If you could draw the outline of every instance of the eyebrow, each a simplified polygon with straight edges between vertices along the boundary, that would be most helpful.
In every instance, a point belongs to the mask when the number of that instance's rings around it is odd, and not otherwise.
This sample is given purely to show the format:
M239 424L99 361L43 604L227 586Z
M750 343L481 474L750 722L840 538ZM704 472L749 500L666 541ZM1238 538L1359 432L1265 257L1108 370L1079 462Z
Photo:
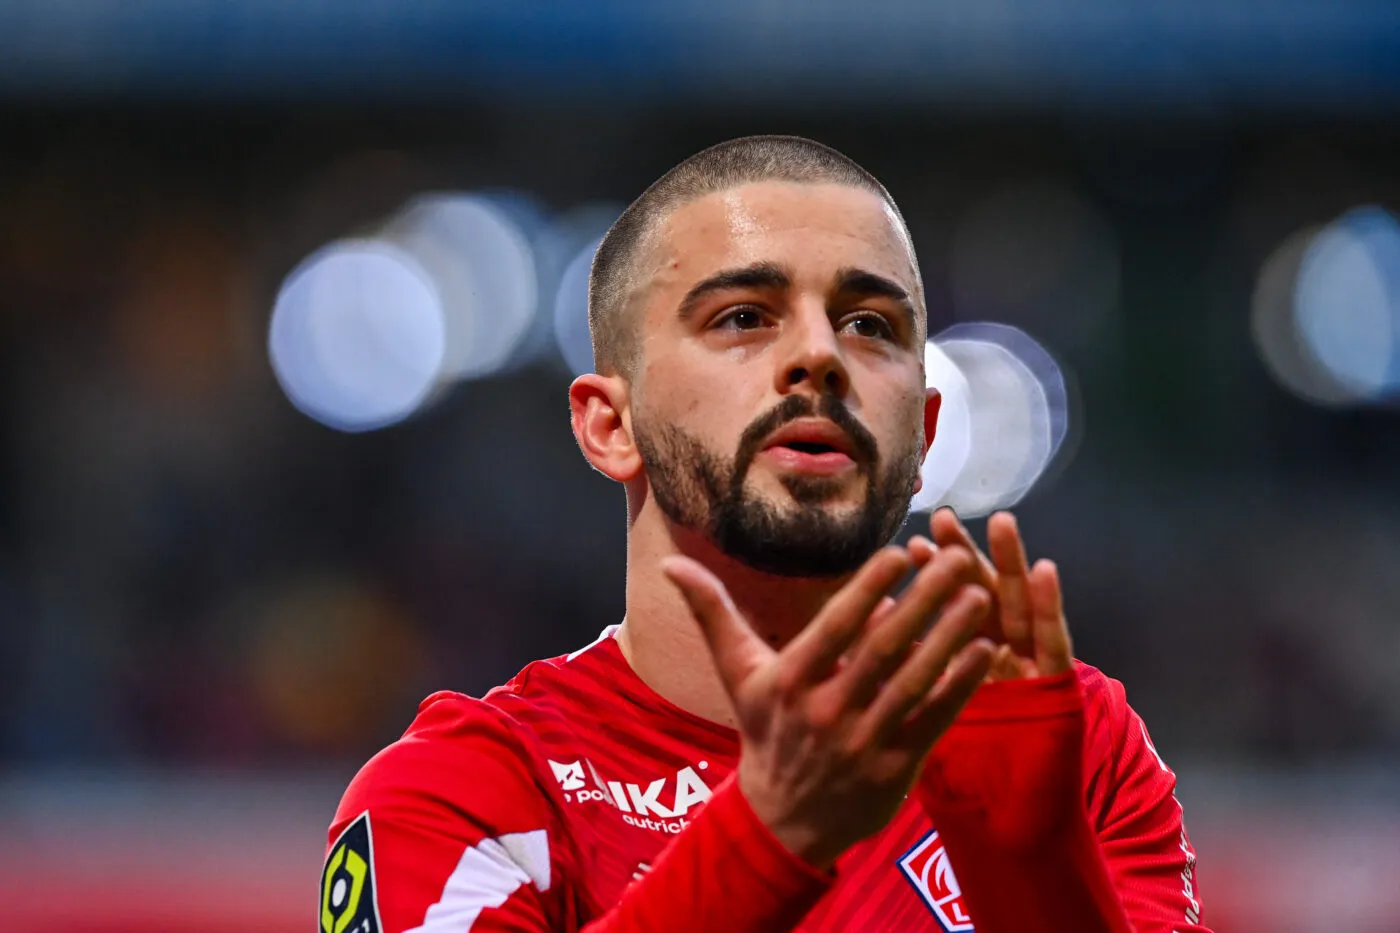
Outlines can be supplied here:
M734 289L748 289L783 290L791 287L792 279L781 266L770 262L759 262L749 266L721 271L699 282L689 290L679 304L679 315L683 321L690 317L704 298L716 292Z
M913 324L917 314L914 304L907 290L893 280L869 271L856 268L844 268L838 272L835 293L849 297L885 297L897 302Z

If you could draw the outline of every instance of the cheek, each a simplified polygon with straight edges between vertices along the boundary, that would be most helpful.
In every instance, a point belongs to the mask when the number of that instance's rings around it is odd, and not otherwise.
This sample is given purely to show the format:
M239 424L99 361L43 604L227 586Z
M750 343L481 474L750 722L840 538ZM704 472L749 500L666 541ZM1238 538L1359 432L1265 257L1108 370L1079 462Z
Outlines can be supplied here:
M649 407L658 414L663 414L679 426L692 431L702 431L706 437L723 436L727 427L736 438L748 423L762 413L764 403L775 404L773 400L765 398L766 383L743 367L716 365L719 361L712 357L700 360L693 354L675 353L657 358L646 367L647 396L654 402Z
M652 392L639 408L637 412L653 435L661 429L678 431L711 454L727 460L733 456L739 435L745 422L735 414L721 394L708 392L698 383L676 380L673 373L670 381L676 385L663 392Z
M912 394L900 392L887 406L881 406L877 436L889 439L890 450L906 451L919 446L923 431L925 399L923 393Z

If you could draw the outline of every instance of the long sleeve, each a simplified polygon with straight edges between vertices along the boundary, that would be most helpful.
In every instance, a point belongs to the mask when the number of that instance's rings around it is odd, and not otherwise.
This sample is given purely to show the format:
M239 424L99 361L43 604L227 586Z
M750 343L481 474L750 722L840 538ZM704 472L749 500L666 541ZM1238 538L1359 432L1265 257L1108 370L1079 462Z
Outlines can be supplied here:
M831 880L788 853L759 821L732 781L724 784L642 877L627 887L617 904L599 904L589 889L586 862L557 803L549 769L505 715L481 702L457 695L428 702L405 737L371 760L350 784L332 826L321 890L321 933L661 933L766 933L793 928L828 888Z
M1086 811L1083 776L1084 705L1075 671L1058 677L982 685L954 726L936 744L917 785L918 796L940 834L978 933L1130 933L1134 929L1117 891Z
M679 933L771 933L794 929L830 885L830 877L817 872L787 851L758 819L732 779L721 786L696 819L663 852L652 870L626 892L620 903L587 929L587 933L638 933L642 931L675 931Z
M1154 748L1142 719L1128 705L1122 684L1091 668L1080 668L1080 682L1084 693L1087 722L1085 769L1088 777L1086 798L1089 814L1111 876L1137 933L1210 933L1203 921L1196 856L1185 828L1183 809L1176 796L1176 776Z

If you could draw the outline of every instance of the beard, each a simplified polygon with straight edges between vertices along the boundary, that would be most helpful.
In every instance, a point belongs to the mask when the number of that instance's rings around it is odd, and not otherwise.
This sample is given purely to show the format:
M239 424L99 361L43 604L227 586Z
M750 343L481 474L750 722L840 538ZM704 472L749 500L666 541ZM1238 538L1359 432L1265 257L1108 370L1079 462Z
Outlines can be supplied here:
M883 469L876 440L837 396L827 394L817 403L804 396L791 396L745 428L732 461L727 461L675 424L658 424L654 431L642 417L634 420L635 437L658 507L675 524L704 533L723 553L758 571L789 577L835 577L853 572L898 532L908 512L920 466L921 438L914 434L909 450L895 451ZM785 423L818 414L827 418L846 433L852 442L857 469L865 482L864 501L853 510L834 511L826 504L846 480L829 476L782 475L780 480L793 501L789 506L772 502L747 486L746 477L766 438Z

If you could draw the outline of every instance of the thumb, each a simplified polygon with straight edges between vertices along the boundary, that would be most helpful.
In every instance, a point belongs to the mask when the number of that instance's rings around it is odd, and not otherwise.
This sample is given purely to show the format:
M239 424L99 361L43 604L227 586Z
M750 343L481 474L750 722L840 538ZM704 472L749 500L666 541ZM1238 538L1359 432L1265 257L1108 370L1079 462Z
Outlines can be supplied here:
M683 556L669 556L661 562L662 572L681 593L704 636L721 679L731 699L755 670L773 657L774 653L752 630L737 609L721 581L699 562Z

